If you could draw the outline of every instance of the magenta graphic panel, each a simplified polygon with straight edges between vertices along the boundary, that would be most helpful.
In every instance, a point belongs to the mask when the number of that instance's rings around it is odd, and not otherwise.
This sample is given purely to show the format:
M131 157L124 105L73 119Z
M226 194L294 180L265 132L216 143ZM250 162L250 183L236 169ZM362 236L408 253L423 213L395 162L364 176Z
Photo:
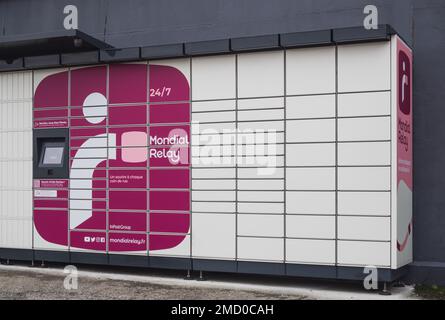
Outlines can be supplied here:
M188 233L189 228L188 227L190 218L190 214L162 213L150 213L150 222L149 224L150 228L150 232L169 233Z
M109 230L122 231L143 232L147 232L147 213L133 212L127 212L123 211L121 212L109 212Z
M38 197L34 198L36 228L42 238L51 243L68 246L68 233L70 237L69 247L88 250L118 252L140 252L173 248L184 240L183 236L164 234L149 235L152 233L187 233L190 227L190 147L190 87L187 79L181 71L173 67L142 64L114 64L107 66L87 67L51 74L41 81L35 95L34 111L36 128L69 127L70 180L35 180L34 190ZM64 213L51 220L54 212Z
M137 106L116 106L108 108L109 116L109 125L113 126L116 125L131 125L135 124L146 125L147 123L147 105L139 105Z
M106 134L106 128L99 128L93 127L95 128L70 128L70 137L72 142L74 137L79 137L92 138L96 137L100 135Z
M67 208L68 206L68 200L64 199L40 199L34 198L34 207L37 208Z
M149 250L154 250L152 251L159 250L173 248L180 244L186 237L186 235L171 235L153 234L149 234Z
M94 99L95 95L97 98L99 94L106 98L107 74L107 66L98 66L96 67L89 67L71 70L71 106L83 106L85 101L89 97L90 102L99 101L101 99ZM103 103L96 103L92 105L100 105Z
M35 120L33 124L33 127L37 129L52 128L61 128L68 127L68 119L61 118L61 119L41 120Z
M109 188L140 188L144 189L148 187L147 182L147 170L134 170L122 169L120 170L109 170Z
M190 122L190 114L189 103L178 103L176 104L168 104L150 105L149 112L150 122L154 124L169 123L185 123Z
M189 125L177 125L173 126L169 125L165 125L161 126L150 126L150 139L149 143L151 146L156 145L189 145L190 127Z
M149 82L150 84L149 101L153 103L154 102L181 101L186 101L190 100L190 90L188 81L184 74L175 68L174 67L157 65L150 65L150 78Z
M68 117L68 109L47 109L43 110L41 109L36 109L38 110L34 110L33 115L35 120L37 119L56 118L64 118Z
M150 191L150 210L163 210L186 211L190 210L190 191Z
M85 230L106 230L106 223L107 225L106 219L107 221L106 211L101 211L93 210L92 213L92 217L79 225L74 229ZM77 214L75 212L71 212L72 216Z
M106 232L82 231L70 231L70 245L75 248L87 249L91 250L100 251L106 251Z
M68 106L68 71L61 72L49 75L40 82L37 86L34 96L34 108L64 107Z
M115 104L128 103L147 102L147 64L114 64L109 66L109 104Z
M51 243L62 245L68 245L68 210L48 210L34 209L34 223L36 230L43 239Z
M145 233L138 234L130 233L109 233L109 251L115 252L132 251L147 251L147 234Z
M52 189L57 188L68 188L68 180L52 180L40 179L36 179L38 180L34 180L33 185L34 188Z
M183 189L181 188L188 189L190 186L190 170L186 169L164 170L166 169L151 169L150 172L150 177L149 182L151 188L172 188Z
M91 123L92 119L96 119L96 117L88 117L82 116L78 118L73 118L73 112L74 114L78 113L78 109L71 109L71 114L72 118L70 120L70 126L73 127L88 127L90 126L95 127L98 125L106 126L106 118L104 117L99 117L104 119L97 124L93 122L92 121ZM86 110L91 108L85 108L82 110ZM100 107L103 108L107 108L105 107Z
M408 245L412 245L412 191L413 187L412 162L412 132L413 128L412 123L412 51L399 39L397 39L397 198L398 211L397 228L397 249L399 254L404 252Z
M147 190L141 190L123 191L109 190L109 206L110 210L120 210L124 209L131 210L143 210L143 211L147 210Z

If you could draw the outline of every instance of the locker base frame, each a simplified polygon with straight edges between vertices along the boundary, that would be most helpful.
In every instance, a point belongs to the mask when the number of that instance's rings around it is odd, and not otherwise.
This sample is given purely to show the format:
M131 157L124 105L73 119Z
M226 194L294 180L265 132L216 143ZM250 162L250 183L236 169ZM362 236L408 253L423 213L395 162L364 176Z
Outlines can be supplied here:
M0 248L0 259L4 260L31 261L41 261L62 263L87 264L110 266L133 267L186 270L215 272L238 273L243 273L256 275L286 276L325 279L353 280L360 281L367 275L363 273L363 267L357 267L314 265L282 263L265 262L237 261L172 257L149 256L93 253L85 252L67 252L48 250L16 249L4 248ZM378 281L389 282L398 280L405 277L408 271L413 266L407 265L398 269L378 268Z

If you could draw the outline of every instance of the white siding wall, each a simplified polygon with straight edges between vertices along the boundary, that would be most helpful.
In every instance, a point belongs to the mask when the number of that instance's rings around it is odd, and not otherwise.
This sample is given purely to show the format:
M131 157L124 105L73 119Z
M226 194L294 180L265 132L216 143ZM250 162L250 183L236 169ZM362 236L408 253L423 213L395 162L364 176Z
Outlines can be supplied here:
M32 72L12 72L0 74L0 247L7 248L32 248L32 137Z

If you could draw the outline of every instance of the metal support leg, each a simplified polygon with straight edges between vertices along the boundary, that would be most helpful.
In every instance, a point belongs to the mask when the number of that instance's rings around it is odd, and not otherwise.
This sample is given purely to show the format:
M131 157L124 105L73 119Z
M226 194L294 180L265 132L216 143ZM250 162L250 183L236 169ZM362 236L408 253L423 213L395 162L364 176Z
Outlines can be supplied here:
M391 295L391 293L390 289L388 290L387 286L387 282L384 282L383 285L383 289L378 293L381 295Z
M196 280L201 281L205 281L206 280L203 275L203 273L201 270L199 273L199 278Z
M183 279L186 280L192 280L192 278L190 270L187 270L187 273L185 278Z
M41 268L45 268L46 266L44 260L42 260L41 263Z

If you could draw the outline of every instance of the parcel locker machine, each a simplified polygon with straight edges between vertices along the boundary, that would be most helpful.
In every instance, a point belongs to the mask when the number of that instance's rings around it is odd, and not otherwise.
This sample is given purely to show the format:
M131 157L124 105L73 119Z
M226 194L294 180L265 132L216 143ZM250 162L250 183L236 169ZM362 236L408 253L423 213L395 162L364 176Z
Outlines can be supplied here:
M134 61L122 62L106 50L88 63L69 63L47 67L35 67L0 73L0 110L2 119L1 170L3 206L1 215L0 258L102 264L320 277L362 279L364 266L377 266L381 280L395 279L412 260L412 51L390 27L376 36L343 38L336 30L317 32L326 40L315 44L307 33L218 41L218 48L228 46L222 52L206 51L214 42L207 43L200 52L198 44L180 44L183 53L150 59L149 49L121 51L135 53ZM257 49L251 43L263 43Z

